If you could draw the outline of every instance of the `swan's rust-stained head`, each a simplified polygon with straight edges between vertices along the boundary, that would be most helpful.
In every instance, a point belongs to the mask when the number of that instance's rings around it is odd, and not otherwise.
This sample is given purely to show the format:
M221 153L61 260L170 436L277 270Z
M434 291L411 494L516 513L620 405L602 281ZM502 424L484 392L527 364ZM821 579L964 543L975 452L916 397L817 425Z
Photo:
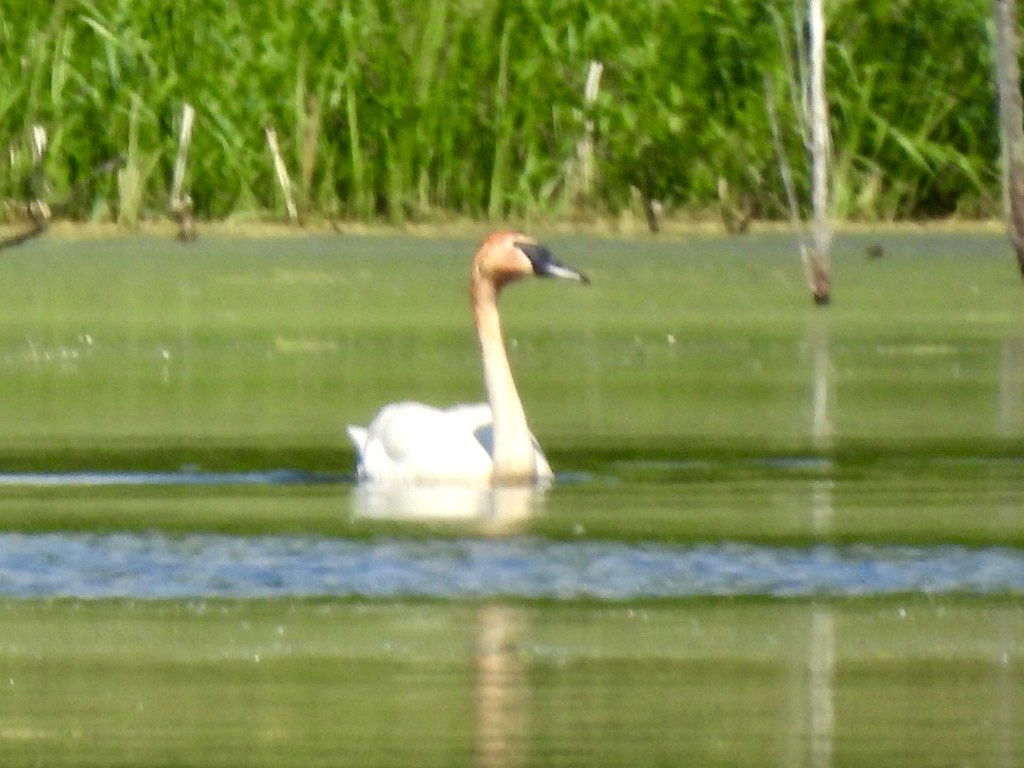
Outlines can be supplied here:
M548 248L526 234L510 231L500 231L492 234L484 240L477 252L473 264L473 280L483 279L499 289L506 283L528 276L550 277L590 283L586 276L556 259Z

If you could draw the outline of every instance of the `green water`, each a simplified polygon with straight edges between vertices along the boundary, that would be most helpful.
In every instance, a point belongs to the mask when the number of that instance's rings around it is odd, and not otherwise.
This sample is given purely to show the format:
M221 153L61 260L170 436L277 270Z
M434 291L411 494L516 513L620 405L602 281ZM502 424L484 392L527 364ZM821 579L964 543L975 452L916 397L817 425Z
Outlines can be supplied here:
M438 404L481 399L479 360L468 318L466 268L472 240L326 236L261 240L202 238L193 247L141 237L106 240L43 239L4 254L0 284L0 472L296 469L342 475L341 481L311 486L138 487L47 487L0 484L0 532L76 531L318 535L359 539L527 534L545 538L693 544L726 541L801 547L819 542L1024 547L1024 293L1002 235L882 233L838 239L834 304L825 311L811 306L792 244L783 236L662 242L551 237L555 253L592 277L589 288L537 282L509 288L502 306L510 353L531 424L561 477L538 504L499 531L478 521L416 522L359 516L344 425L366 422L384 402L412 397ZM7 765L778 765L1011 766L1024 762L1023 611L1017 594L870 597L856 600L708 599L639 603L256 601L218 602L0 600L0 764ZM882 260L867 260L863 249L877 240L886 248Z
M19 603L0 606L0 745L5 765L101 765L306 766L346 764L443 766L578 765L908 766L1013 766L1024 752L1024 676L1019 659L1024 613L1018 601L910 598L856 602L696 602L683 605L254 603Z
M949 460L915 455L884 460L816 465L810 468L769 467L738 460L707 465L603 464L604 472L566 480L529 502L521 513L511 509L504 528L480 517L403 519L399 511L386 517L360 515L358 492L350 483L272 487L0 487L0 522L7 531L143 532L157 530L178 534L197 531L242 535L326 535L364 540L386 535L429 537L517 533L571 541L585 540L648 541L690 544L728 540L793 547L815 543L903 543L919 545L1024 546L1024 465L1000 459Z
M842 238L835 259L835 304L824 312L810 303L791 242L782 237L636 242L551 238L555 253L591 275L590 287L538 281L509 288L502 305L512 361L533 428L551 453L602 451L614 458L634 449L645 455L702 454L711 447L763 452L866 443L871 451L951 441L1000 450L1024 433L1024 336L1020 286L1002 236L882 236L887 256L868 261L861 247L876 238ZM299 462L347 466L352 453L340 437L347 422L365 423L382 403L410 397L441 404L481 399L479 361L467 307L467 263L473 240L324 237L255 240L204 238L191 247L157 239L41 240L5 254L0 289L0 371L3 380L0 444L6 462L89 465L109 459L111 465L226 460L224 449L273 455L295 448ZM816 423L815 392L827 393L824 417ZM562 470L576 470L586 459L573 456Z

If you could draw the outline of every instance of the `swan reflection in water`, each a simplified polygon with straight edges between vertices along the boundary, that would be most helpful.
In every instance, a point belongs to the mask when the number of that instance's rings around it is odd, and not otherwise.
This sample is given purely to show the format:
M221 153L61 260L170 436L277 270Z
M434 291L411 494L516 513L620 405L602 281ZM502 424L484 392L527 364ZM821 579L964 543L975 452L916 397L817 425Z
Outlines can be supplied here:
M473 765L479 768L510 768L523 764L529 740L530 695L525 656L518 650L529 629L528 615L521 607L499 603L483 603L476 614L472 693L473 723ZM451 484L423 484L380 481L358 483L352 489L353 515L358 518L393 522L450 523L472 527L477 534L500 536L520 532L543 502L548 484L499 486L494 487Z
M380 521L467 524L482 533L494 535L519 531L541 508L549 484L494 486L476 486L469 484L427 484L384 481L370 481L356 484L352 490L352 512L355 517Z

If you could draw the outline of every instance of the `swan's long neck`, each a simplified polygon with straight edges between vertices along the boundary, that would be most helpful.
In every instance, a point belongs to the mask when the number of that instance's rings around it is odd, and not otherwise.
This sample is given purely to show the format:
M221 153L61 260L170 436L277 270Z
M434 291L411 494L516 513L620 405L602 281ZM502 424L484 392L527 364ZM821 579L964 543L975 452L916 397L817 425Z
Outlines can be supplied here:
M493 416L493 482L504 482L532 479L535 475L535 451L522 403L514 382L503 339L497 305L497 288L487 280L474 279L471 290L474 318L480 342L486 391Z

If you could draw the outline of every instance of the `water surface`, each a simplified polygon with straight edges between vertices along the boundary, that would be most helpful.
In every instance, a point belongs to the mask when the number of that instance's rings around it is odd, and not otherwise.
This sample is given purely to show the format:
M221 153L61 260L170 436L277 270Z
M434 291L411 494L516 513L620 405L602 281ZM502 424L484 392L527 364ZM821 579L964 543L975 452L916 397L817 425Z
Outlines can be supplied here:
M7 766L98 764L108 766L192 765L280 767L347 764L450 766L684 764L754 766L1014 766L1024 758L1024 679L1021 662L1024 610L1017 599L906 596L883 599L824 601L697 600L652 604L358 601L7 601L0 603L0 746Z
M1024 338L1018 277L1002 234L878 233L837 237L835 301L825 312L809 302L792 238L778 235L641 241L555 236L554 250L593 278L587 291L538 282L509 289L502 306L510 353L531 423L559 476L540 491L491 493L449 488L416 493L353 485L345 424L366 422L382 403L413 397L438 405L480 399L483 386L464 292L471 240L324 236L243 241L202 237L192 248L148 238L40 240L5 254L0 292L0 759L4 766L625 765L1012 766L1024 763L1024 450ZM863 248L878 241L886 258L867 261Z
M0 597L177 599L294 597L479 599L488 598L631 600L704 596L824 597L875 596L896 593L949 594L1024 594L1024 552L1008 548L967 549L959 547L856 546L797 549L736 544L678 546L608 542L554 542L525 538L505 540L388 540L365 542L316 538L133 535L5 534L0 535Z

